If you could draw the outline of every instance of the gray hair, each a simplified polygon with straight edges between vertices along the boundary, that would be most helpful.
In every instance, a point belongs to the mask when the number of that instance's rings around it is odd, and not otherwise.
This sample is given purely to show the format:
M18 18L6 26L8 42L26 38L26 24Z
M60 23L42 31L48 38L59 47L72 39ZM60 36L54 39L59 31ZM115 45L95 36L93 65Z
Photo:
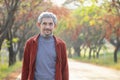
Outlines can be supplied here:
M56 15L51 12L43 12L39 15L38 20L38 22L41 23L43 18L52 18L55 25L56 23L57 25L57 19Z

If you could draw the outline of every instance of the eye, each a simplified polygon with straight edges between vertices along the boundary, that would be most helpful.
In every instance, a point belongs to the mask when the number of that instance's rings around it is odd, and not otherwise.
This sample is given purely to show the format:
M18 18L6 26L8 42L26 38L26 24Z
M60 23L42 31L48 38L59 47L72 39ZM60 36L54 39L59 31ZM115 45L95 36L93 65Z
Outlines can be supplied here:
M43 22L43 25L47 25L47 23L45 22Z
M52 24L54 23L49 23L50 26L54 25Z

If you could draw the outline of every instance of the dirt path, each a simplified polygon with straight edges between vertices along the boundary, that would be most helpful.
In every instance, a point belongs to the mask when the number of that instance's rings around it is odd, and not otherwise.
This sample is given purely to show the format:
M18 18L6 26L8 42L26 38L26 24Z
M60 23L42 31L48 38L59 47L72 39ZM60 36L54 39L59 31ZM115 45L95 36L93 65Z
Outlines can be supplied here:
M70 80L120 80L120 71L115 70L106 68L104 67L97 66L90 64L78 62L71 60L69 60L69 64L70 76ZM20 80L20 76L19 74L18 79L15 80Z
M115 70L106 68L104 67L97 66L90 64L78 62L71 60L69 62L70 76L70 80L120 80L120 71Z

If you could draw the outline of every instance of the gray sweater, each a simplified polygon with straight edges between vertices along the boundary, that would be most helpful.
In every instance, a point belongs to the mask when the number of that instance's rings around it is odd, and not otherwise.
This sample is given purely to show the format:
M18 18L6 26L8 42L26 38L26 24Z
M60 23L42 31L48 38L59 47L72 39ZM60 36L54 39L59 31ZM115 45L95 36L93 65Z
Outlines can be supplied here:
M37 80L55 80L55 71L56 57L55 44L53 36L51 36L48 38L46 38L42 36L40 36L39 39L38 49L36 58L35 71L35 75L34 79Z

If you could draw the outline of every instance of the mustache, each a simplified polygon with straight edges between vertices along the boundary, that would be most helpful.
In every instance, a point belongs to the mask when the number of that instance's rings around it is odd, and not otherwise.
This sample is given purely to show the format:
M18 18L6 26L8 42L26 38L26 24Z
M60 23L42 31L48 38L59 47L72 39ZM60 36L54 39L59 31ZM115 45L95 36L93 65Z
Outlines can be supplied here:
M45 28L47 29L43 29L46 30L51 31L51 29Z

